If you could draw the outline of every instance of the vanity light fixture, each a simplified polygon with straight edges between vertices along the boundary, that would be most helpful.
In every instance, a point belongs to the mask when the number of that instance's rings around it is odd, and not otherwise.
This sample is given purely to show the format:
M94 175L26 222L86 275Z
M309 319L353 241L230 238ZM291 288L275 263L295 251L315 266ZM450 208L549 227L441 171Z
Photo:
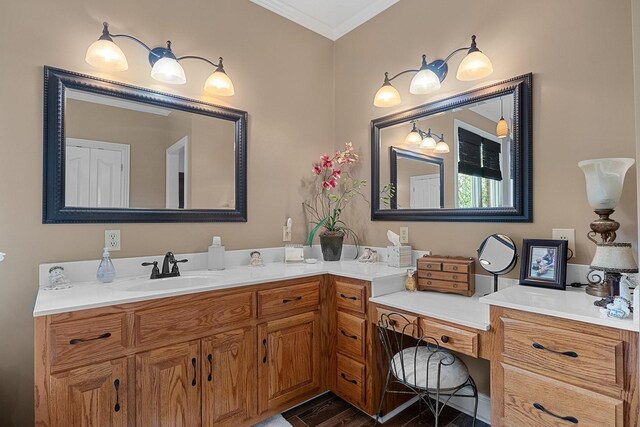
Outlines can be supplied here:
M152 68L150 77L162 82L172 84L186 84L186 76L180 62L187 59L196 59L206 62L216 69L207 79L203 88L206 93L216 96L231 96L235 93L233 83L226 73L223 66L223 58L220 56L217 64L203 57L191 55L176 57L171 48L171 41L167 41L166 47L151 48L139 39L126 34L110 34L107 22L103 22L103 29L101 37L89 46L85 58L86 62L99 69L110 71L123 71L128 69L128 62L122 50L114 43L113 38L126 38L134 41L145 48L148 52L148 59Z
M420 149L431 150L437 153L444 154L449 153L449 146L444 140L444 134L439 135L432 133L431 128L429 128L427 132L425 132L417 127L417 121L413 120L412 122L412 129L405 139L405 144L410 145L415 145L420 144Z
M501 106L501 117L496 127L496 135L497 137L502 139L507 137L509 132L508 125L505 119L504 120L503 107L503 100L501 96L500 100Z
M422 95L431 93L439 89L448 72L448 62L457 52L467 51L467 55L459 65L456 76L459 81L473 81L489 76L493 71L493 67L488 57L477 48L475 35L472 35L470 46L456 49L444 60L437 59L429 63L427 62L426 55L422 55L422 62L419 70L411 69L403 71L390 78L386 71L383 84L374 96L374 105L378 107L391 107L401 103L401 98L399 92L390 82L405 73L415 73L409 88L410 93L416 95Z
M412 121L412 125L413 125L412 129L406 137L405 140L405 144L408 145L416 145L420 144L423 138L422 139L421 131L417 128L416 123L416 121Z

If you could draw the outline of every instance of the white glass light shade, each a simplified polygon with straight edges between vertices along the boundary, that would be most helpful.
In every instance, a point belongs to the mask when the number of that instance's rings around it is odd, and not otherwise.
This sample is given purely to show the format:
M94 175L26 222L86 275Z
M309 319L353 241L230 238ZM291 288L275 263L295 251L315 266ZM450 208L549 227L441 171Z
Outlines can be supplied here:
M471 81L480 79L489 76L493 71L493 67L491 62L485 54L477 50L466 55L458 67L456 78L461 81Z
M123 71L128 69L128 62L123 52L113 41L100 39L92 43L87 50L85 58L86 62L96 68L108 71Z
M183 69L176 59L168 57L163 57L156 61L151 72L151 77L162 82L172 84L186 84L186 77Z
M606 158L581 161L577 164L585 174L588 200L590 205L594 210L599 209L614 209L619 201L622 192L625 174L628 170L636 161L630 158Z
M389 84L384 84L376 93L374 99L374 106L383 108L387 107L391 107L397 105L401 103L401 98L399 93L396 88Z
M638 273L638 266L633 254L632 245L629 243L598 243L596 252L590 266L591 269L608 272L627 273Z
M508 125L505 119L501 118L497 124L496 129L496 136L499 138L506 138L508 135Z
M435 153L445 154L451 152L447 143L443 141L441 141L437 143L434 152L435 150Z
M428 136L421 140L423 141L421 142L420 148L431 150L435 150L437 144L434 138L430 136Z
M405 139L405 144L410 145L416 145L421 143L422 139L421 134L417 131L414 130L409 133Z
M215 70L207 79L204 86L204 91L212 95L223 96L231 96L235 93L233 84L231 80L224 71Z
M422 95L431 93L440 89L441 83L437 75L430 69L423 69L416 74L411 81L409 90L411 94L418 95Z

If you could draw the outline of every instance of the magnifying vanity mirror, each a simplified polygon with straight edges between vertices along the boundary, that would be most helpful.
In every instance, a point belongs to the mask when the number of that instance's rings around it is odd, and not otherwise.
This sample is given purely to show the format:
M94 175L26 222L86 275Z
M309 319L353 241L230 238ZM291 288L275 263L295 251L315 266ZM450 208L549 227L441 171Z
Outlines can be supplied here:
M45 174L43 223L80 222L189 222L246 221L246 112L56 69L45 68Z
M471 221L532 222L531 178L531 90L532 76L529 74L381 118L372 121L372 219L406 221Z
M498 280L499 276L509 273L515 267L518 258L517 251L515 244L511 238L502 234L493 234L486 238L482 243L477 251L480 265L488 272L493 274L494 278L494 292L498 291Z

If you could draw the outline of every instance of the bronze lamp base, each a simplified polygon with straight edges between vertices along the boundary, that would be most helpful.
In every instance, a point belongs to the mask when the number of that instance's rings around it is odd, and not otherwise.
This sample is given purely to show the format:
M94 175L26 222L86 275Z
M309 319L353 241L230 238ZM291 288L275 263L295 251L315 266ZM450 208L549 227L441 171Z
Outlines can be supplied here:
M589 224L592 231L587 234L588 238L594 243L605 243L614 242L616 238L616 231L619 229L620 225L617 221L610 219L610 215L614 213L614 209L597 209L593 211L600 217ZM599 234L602 242L600 242L594 239L594 237Z

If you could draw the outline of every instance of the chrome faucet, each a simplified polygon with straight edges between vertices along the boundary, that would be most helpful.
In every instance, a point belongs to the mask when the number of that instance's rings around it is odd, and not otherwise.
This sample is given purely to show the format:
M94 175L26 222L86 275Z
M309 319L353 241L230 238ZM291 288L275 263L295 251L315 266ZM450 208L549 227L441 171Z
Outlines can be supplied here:
M142 266L153 266L151 274L150 279L156 279L180 276L178 265L180 263L185 263L189 261L187 259L177 260L172 252L167 252L165 255L162 266L162 271L159 270L157 261L150 262L146 262L142 263ZM169 269L170 264L173 266Z

